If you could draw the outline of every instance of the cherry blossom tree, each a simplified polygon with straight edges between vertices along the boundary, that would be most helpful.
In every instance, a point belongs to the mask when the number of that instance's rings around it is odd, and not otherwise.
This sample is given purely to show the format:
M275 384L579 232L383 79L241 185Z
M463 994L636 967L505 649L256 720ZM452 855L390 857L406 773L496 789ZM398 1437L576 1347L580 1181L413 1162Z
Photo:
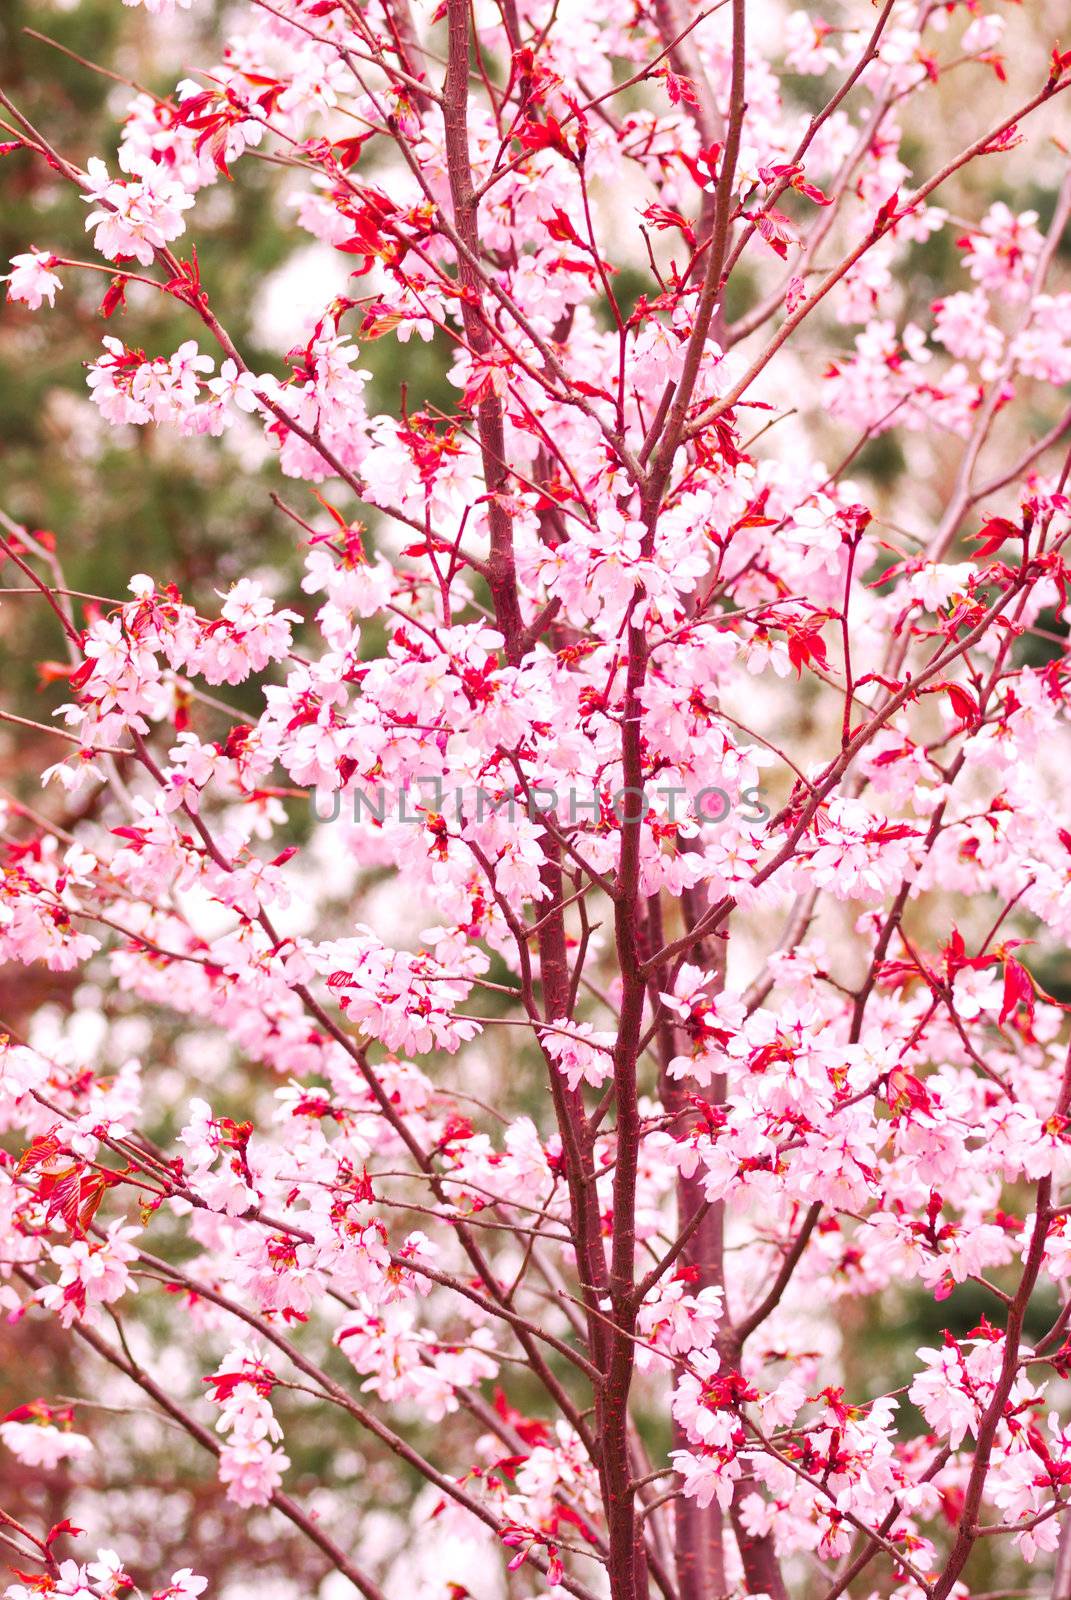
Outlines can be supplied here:
M5 583L63 636L66 690L42 802L5 801L0 956L82 976L78 1018L44 1015L3 1037L1 1207L4 1314L54 1327L109 1389L167 1419L238 1508L287 1520L322 1557L326 1593L387 1600L541 1595L613 1600L963 1595L994 1545L1013 1574L1037 1560L1068 1593L1071 1489L1071 1028L1041 969L1071 933L1066 547L1071 531L1071 289L1059 287L1071 175L1062 139L1071 62L1038 16L970 0L844 0L830 20L754 0L585 7L564 0L242 0L217 51L162 97L131 87L118 148L79 167L5 94L2 137L86 200L86 259L28 238L6 275L7 299L39 312L96 282L109 328L87 368L91 405L131 443L150 425L279 466L278 510L304 554L301 612L264 569L195 604L163 574L131 573L128 598L73 593L62 560L77 531L2 526ZM194 247L198 212L250 161L271 163L292 224L343 261L348 285L272 372L252 369L217 314ZM130 1594L122 1526L101 1501L99 1526L33 1526L0 1511L14 1600ZM903 1383L854 1393L836 1316L913 1285L948 1316ZM108 1451L66 1396L27 1394L0 1434L28 1471ZM359 1451L370 1488L346 1494L294 1479L287 1427L308 1415L333 1452ZM174 351L128 347L123 315L157 295L186 309L190 336ZM910 481L894 501L853 473L885 434L907 453ZM443 410L404 380L413 340L430 345L457 398ZM385 410L369 406L365 349L396 340L397 394ZM154 1600L200 1595L207 1584L188 1567L149 1574ZM163 1027L178 1029L178 1071L154 1058ZM952 1314L968 1288L988 1306L968 1328ZM144 0L154 28L177 26L170 0ZM947 265L918 305L927 250ZM375 1531L376 1499L393 1511L394 1544Z

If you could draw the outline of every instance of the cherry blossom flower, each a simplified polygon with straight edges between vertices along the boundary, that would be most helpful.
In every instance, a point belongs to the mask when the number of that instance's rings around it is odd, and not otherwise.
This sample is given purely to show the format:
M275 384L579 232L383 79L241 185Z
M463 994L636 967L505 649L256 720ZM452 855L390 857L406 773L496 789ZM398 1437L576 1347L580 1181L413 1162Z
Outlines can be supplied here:
M63 287L60 277L51 269L56 265L56 257L46 252L32 249L28 252L12 256L10 273L0 277L0 282L8 283L7 300L23 302L32 310L37 310L46 299L50 306L54 305L56 292Z
M91 157L87 167L89 183L85 191L86 202L98 206L86 219L86 230L94 229L94 245L99 252L109 258L132 257L145 267L151 266L157 251L182 234L186 228L181 213L193 205L193 197L167 176L158 165L137 163L133 169L137 176L115 180L109 176L105 163L96 157Z

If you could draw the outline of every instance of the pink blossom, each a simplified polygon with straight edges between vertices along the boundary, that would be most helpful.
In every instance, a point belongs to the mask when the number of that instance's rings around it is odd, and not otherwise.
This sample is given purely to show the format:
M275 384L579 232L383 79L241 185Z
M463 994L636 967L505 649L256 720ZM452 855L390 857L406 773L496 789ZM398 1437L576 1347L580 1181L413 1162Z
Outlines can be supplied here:
M24 302L32 311L38 309L46 298L50 306L54 305L56 292L63 287L59 277L52 269L58 258L46 252L32 249L28 252L16 255L11 260L12 271L0 279L8 283L7 300Z
M136 177L112 180L103 161L91 156L87 169L90 182L85 191L86 203L99 203L86 219L86 229L95 229L94 244L98 251L110 259L131 255L143 266L152 266L156 252L186 231L181 212L193 205L193 198L178 184L167 178L161 168L150 163L136 164Z

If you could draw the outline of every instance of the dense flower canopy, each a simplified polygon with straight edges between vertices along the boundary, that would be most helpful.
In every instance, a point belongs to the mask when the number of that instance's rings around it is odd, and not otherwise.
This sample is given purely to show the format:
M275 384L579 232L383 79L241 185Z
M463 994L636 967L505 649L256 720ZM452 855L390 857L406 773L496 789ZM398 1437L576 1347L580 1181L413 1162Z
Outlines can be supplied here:
M109 329L87 357L91 406L131 444L150 426L279 465L278 509L304 553L300 612L260 568L195 605L164 572L131 573L126 598L73 594L63 576L64 535L4 524L5 570L63 630L67 687L43 801L7 806L0 899L2 959L82 975L93 1001L2 1038L1 1297L6 1314L52 1326L192 1440L234 1505L287 1517L331 1568L322 1593L391 1600L572 1594L613 1599L966 1594L985 1547L1051 1565L1070 1500L1071 1061L1066 1007L1040 974L1071 933L1067 628L1071 303L1059 260L1071 208L1065 112L1071 57L1004 0L841 0L826 18L757 0L581 6L574 0L242 0L218 48L164 98L131 87L118 147L79 167L5 97L4 151L29 153L85 199L86 260L28 238L6 276L7 298L39 314L93 279ZM194 247L199 214L242 161L276 167L290 225L342 261L346 285L272 371L255 371L218 317ZM17 1566L7 1598L128 1594L122 1523L100 1498L87 1534L0 1518ZM942 1336L916 1350L907 1381L856 1389L832 1312L911 1284L936 1305ZM394 1564L371 1528L372 1498L295 1484L284 1419L307 1410L342 1449L365 1451L404 1530ZM95 1449L60 1392L27 1396L0 1439L29 1468L81 1463ZM389 408L370 403L369 348L430 344L453 390L448 410L399 381ZM156 295L185 308L189 335L172 351L127 346L124 310ZM888 434L911 456L914 491L892 505L852 470ZM162 1016L189 1041L179 1090L152 1054ZM139 1553L156 1600L202 1593L195 1571L159 1572ZM950 1314L965 1286L988 1308L968 1328ZM223 1085L238 1060L257 1086L242 1107ZM924 304L911 289L929 259L944 263ZM154 28L176 25L171 0L145 0Z

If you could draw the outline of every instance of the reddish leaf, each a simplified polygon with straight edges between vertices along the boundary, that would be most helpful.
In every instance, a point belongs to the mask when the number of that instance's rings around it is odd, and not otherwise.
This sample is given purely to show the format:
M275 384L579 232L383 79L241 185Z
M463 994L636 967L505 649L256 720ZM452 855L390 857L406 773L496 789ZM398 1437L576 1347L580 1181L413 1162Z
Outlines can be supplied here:
M72 1226L72 1231L84 1233L88 1228L100 1205L109 1183L104 1174L98 1174L82 1182L80 1196L80 1203L77 1214L76 1226Z
M1065 71L1071 64L1071 51L1061 51L1057 43L1052 51L1050 72L1048 82L1049 87L1055 85L1060 79Z
M804 627L789 627L788 631L787 644L790 660L797 672L797 677L801 676L803 666L814 664L824 670L828 670L829 665L824 642L821 636L821 620Z
M1003 1024L1011 1018L1021 1005L1026 1011L1029 1024L1033 1024L1035 1011L1036 993L1033 981L1028 972L1019 962L1009 957L1004 961L1004 985L1002 1005L998 1021Z
M689 244L694 246L696 242L695 231L682 214L670 208L657 204L650 204L643 213L644 218L661 231L671 228L677 228Z
M117 308L125 304L125 294L127 279L121 275L113 278L101 302L100 313L105 319L110 318Z
M59 1215L72 1233L77 1230L81 1192L82 1168L72 1165L56 1173L43 1173L39 1185L39 1194L48 1201L46 1216L49 1222Z
M875 233L883 231L896 220L898 213L899 192L897 191L890 195L879 209L875 219L874 228Z
M68 1518L52 1526L47 1535L44 1543L50 1548L54 1541L62 1535L66 1535L73 1538L83 1536L86 1530L75 1525Z
M788 315L793 315L806 298L806 287L803 278L794 275L789 281L785 297L785 310Z
M62 1148L58 1139L52 1132L48 1134L36 1136L20 1157L15 1169L16 1175L20 1175L46 1163L54 1158Z
M807 180L802 175L792 183L796 189L817 204L824 207L832 204L832 198L825 195L821 189Z
M572 243L582 249L588 248L578 234L569 218L560 207L556 207L550 220L544 220L544 224L551 237L557 241Z
M677 74L667 69L664 75L670 100L674 104L686 103L690 105L697 106L699 102L692 82L686 77Z
M135 844L140 848L147 843L147 834L142 830L129 826L121 825L111 829L112 833Z
M518 135L522 147L527 151L533 152L545 149L554 149L571 159L575 159L559 123L553 116L548 116L544 123L527 120L520 124Z
M976 699L963 685L955 683L948 683L945 687L957 718L964 722L973 722L977 717L979 708Z
M985 523L979 533L970 537L983 541L974 554L976 559L984 560L991 556L1009 539L1022 536L1022 529L1003 516L990 519Z
M357 163L363 147L372 136L371 132L334 141L331 147L340 166L343 170L347 170Z
M755 216L755 224L759 233L781 259L787 259L788 245L796 242L796 236L787 218L777 211L762 211Z
M1022 142L1022 136L1019 132L1017 123L1004 129L985 145L981 153L1002 153L1015 147Z

